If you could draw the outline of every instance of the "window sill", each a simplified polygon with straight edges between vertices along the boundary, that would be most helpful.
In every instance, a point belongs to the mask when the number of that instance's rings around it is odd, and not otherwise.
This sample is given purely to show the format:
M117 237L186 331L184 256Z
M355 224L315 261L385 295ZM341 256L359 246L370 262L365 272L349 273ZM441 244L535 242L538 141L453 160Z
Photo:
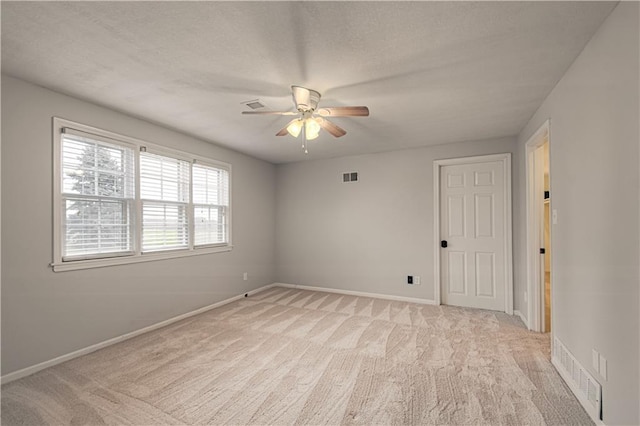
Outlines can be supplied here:
M208 254L232 251L233 245L220 246L178 251L156 252L139 255L93 259L69 261L52 263L51 266L54 272L59 272L122 265L153 261L204 255Z

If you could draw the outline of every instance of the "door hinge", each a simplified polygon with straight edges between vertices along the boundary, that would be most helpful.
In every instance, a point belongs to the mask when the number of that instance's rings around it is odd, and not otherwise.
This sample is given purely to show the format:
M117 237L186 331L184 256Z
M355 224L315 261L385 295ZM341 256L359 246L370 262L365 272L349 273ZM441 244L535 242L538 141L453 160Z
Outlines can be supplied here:
M546 252L545 248L540 248L540 254L545 254Z
M550 198L550 191L544 191L544 198L545 200Z

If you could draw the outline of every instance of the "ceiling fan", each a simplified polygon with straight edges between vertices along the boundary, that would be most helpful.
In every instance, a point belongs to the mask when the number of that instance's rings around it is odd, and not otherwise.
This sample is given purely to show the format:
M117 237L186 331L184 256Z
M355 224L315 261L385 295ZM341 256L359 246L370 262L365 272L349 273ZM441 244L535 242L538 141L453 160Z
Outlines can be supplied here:
M340 137L345 135L346 131L337 125L328 120L326 117L346 117L369 116L369 109L365 106L326 107L317 109L322 94L314 90L299 86L291 86L293 102L297 111L243 111L242 114L263 115L274 115L297 116L276 134L276 136L285 136L289 134L294 137L298 137L302 133L302 149L307 153L306 141L316 139L319 135L320 129L323 129L335 137Z

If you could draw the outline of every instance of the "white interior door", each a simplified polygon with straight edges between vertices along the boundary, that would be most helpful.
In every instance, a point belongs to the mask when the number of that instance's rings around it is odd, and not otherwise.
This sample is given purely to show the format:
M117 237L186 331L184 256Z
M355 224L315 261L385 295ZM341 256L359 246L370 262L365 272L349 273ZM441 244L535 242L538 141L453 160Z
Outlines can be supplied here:
M446 241L446 247L440 247L440 261L442 303L452 305L505 311L505 245L505 204L506 200L503 161L491 161L466 164L445 165L440 168L440 232L441 240Z

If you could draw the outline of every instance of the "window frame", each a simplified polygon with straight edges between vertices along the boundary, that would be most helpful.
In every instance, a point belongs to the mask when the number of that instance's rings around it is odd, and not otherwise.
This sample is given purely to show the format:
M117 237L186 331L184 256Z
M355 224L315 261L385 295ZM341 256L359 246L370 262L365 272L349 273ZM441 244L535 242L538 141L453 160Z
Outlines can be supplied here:
M233 249L232 238L232 166L228 163L178 150L61 118L53 117L53 221L53 259L50 265L55 272L121 265L185 257L231 251ZM115 255L91 255L64 260L63 255L64 236L63 231L62 202L64 198L62 192L62 137L64 128L69 128L96 140L128 147L134 149L134 198L132 202L132 252ZM189 201L187 209L188 231L188 248L142 252L142 201L140 191L140 151L142 151L188 161L191 165L189 172ZM193 177L192 168L195 163L226 170L228 174L228 183L227 230L227 242L213 245L195 246L193 188Z

